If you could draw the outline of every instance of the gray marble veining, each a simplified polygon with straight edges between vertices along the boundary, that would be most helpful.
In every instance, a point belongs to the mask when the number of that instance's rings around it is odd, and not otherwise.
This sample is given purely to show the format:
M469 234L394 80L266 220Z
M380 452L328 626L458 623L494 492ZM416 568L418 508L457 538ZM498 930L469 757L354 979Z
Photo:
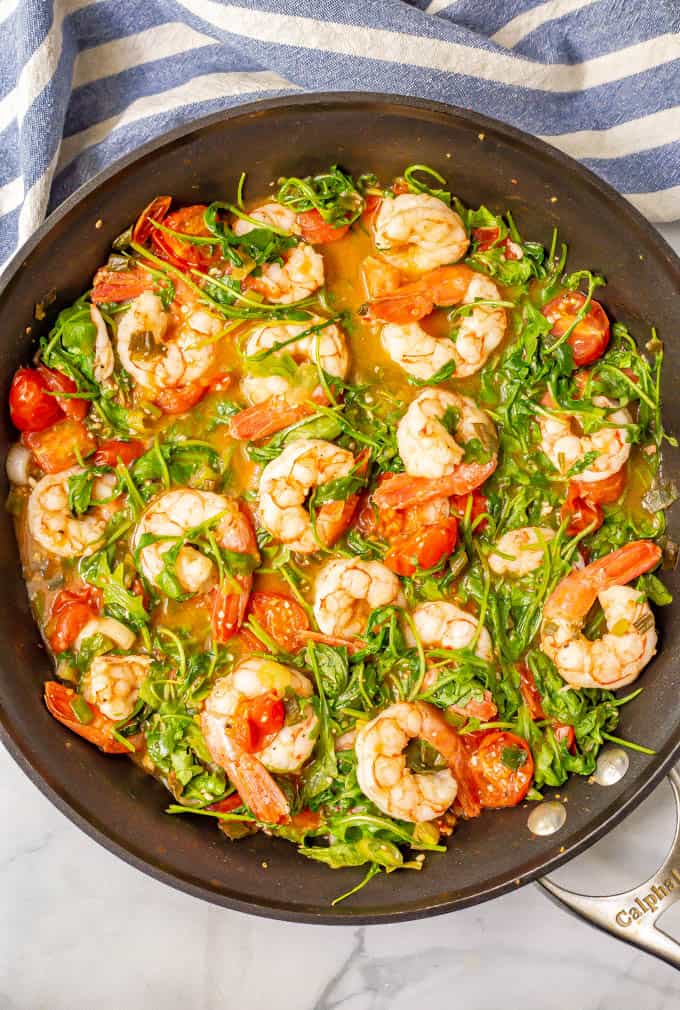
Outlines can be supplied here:
M276 923L219 909L167 888L121 862L86 837L50 805L0 749L0 895L0 1010L246 1010L409 1010L450 1005L472 1010L676 1010L680 1004L680 977L673 969L567 916L532 885L486 905L416 923L350 929ZM577 889L615 890L641 880L654 868L671 836L672 804L662 785L623 826L561 872L558 879ZM680 249L680 225L664 231ZM680 936L680 916L674 912L668 931Z

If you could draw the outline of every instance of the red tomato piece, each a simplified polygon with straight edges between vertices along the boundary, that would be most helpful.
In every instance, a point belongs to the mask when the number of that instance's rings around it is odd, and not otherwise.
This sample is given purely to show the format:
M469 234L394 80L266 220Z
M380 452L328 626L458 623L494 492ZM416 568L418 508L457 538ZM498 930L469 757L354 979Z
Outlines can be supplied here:
M276 695L272 693L266 693L250 700L249 705L248 717L250 721L256 728L258 734L263 738L280 731L284 724L285 718L285 709L283 701Z
M174 415L185 413L197 404L207 392L207 388L204 384L196 382L182 386L164 390L157 395L155 403L165 414Z
M50 395L50 389L44 376L37 369L27 368L20 368L13 377L9 397L10 416L15 427L22 432L38 432L47 428L60 419L63 415L56 397Z
M113 737L114 723L100 712L96 707L88 703L93 715L92 721L88 723L80 723L74 714L71 703L77 696L75 691L56 681L48 681L45 685L44 695L47 708L52 716L73 732L94 744L107 754L120 754L128 752L127 748Z
M172 202L172 196L158 196L153 199L141 213L134 226L132 232L132 240L143 245L154 230L154 226L151 221L159 222L163 222Z
M456 543L458 524L456 518L452 517L426 527L411 534L397 538L385 556L384 563L392 571L401 576L411 576L418 569L430 569L450 555Z
M89 586L84 586L76 590L63 590L58 593L53 603L48 628L48 640L53 651L58 654L71 647L86 624L100 612L102 597L100 590Z
M39 466L47 473L56 473L75 465L81 459L90 455L96 447L96 441L80 421L65 418L44 431L24 433L22 441L32 451Z
M347 233L349 229L348 225L337 227L325 220L317 209L313 209L297 214L297 222L304 240L313 244L323 244L333 242L343 238Z
M627 469L625 464L619 471L601 480L589 482L580 482L575 479L572 483L578 496L585 499L593 505L604 504L612 504L619 499L625 487L627 475Z
M520 678L520 689L523 699L529 710L532 719L545 719L545 714L542 705L542 699L535 682L534 676L528 667L524 663L520 663L518 667Z
M532 781L534 772L534 761L528 744L523 738L506 731L491 731L484 734L476 749L469 760L469 766L478 789L481 806L485 808L497 808L515 806L524 799Z
M482 493L474 490L470 495L452 496L450 499L451 507L460 519L464 518L467 508L468 498L472 497L472 502L470 512L470 521L473 525L480 515L488 513L489 504L486 496ZM473 532L483 532L489 521L485 518L474 526Z
M72 394L77 392L77 385L71 378L54 369L48 368L41 364L37 367L48 388L53 394L63 414L72 419L82 421L86 416L89 410L89 400L71 396L59 396L60 393Z
M145 452L145 446L141 441L137 440L124 441L115 439L111 439L100 443L93 458L94 465L115 467L119 461L128 466Z
M309 630L309 621L303 608L293 599L282 594L263 592L256 592L251 595L248 611L284 652L293 653L298 651L304 643L300 637L300 632ZM261 649L263 644L258 641L256 648Z
M471 236L473 240L477 243L477 250L481 252L487 251L497 244L500 234L500 229L496 226L489 226L487 227L481 227L473 229Z
M575 482L570 482L566 500L561 509L560 514L562 522L569 516L570 520L566 530L568 536L576 536L593 523L595 523L593 530L599 529L604 520L603 510L598 503L594 503L579 495Z
M206 807L205 809L226 813L234 810L243 805L243 801L237 792L234 792L227 797Z
M600 358L608 346L610 336L610 323L603 308L599 302L592 300L584 319L574 328L567 341L573 349L574 363L578 366L586 365ZM566 291L554 298L542 309L542 313L552 325L551 334L558 338L564 334L574 322L578 313L585 304L586 298L580 291Z
M160 256L181 269L192 267L202 269L209 267L219 255L210 244L195 245L182 239L179 235L172 235L158 229L154 229L151 236L154 249ZM211 237L211 234L205 226L204 215L207 205L199 204L183 208L168 214L162 224L178 233L194 237Z
M367 194L364 200L364 205L363 216L369 216L378 210L382 202L382 197L377 194Z

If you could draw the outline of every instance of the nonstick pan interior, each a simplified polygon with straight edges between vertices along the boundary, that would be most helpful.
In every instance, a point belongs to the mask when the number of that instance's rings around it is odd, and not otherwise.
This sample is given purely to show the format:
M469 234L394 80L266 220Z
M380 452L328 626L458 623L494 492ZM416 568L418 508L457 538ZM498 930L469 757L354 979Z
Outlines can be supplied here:
M666 342L667 356L664 384L666 426L680 433L680 349L676 342L680 264L665 242L621 197L561 153L504 125L467 112L410 99L357 95L317 95L273 100L218 114L149 146L113 168L71 198L32 239L6 275L0 303L3 339L0 345L1 392L5 403L13 370L29 358L33 341L59 310L88 286L95 267L105 259L111 241L158 193L170 193L180 202L193 203L233 195L241 172L247 171L249 193L262 195L279 175L305 175L337 162L354 172L371 171L388 180L416 160L440 171L464 203L511 211L523 235L549 243L554 225L570 247L570 265L604 272L610 282L598 295L612 318L627 323L640 341L647 340L651 322ZM605 789L575 777L561 793L568 797L566 826L555 836L537 839L527 831L525 807L489 814L458 827L445 855L428 857L424 871L381 875L359 894L333 909L329 902L357 882L362 870L333 871L298 856L293 845L259 836L231 844L204 819L165 816L168 793L124 759L107 758L54 722L42 704L42 683L51 670L29 611L10 517L3 511L0 517L0 717L5 744L36 784L71 818L106 847L157 878L216 903L272 917L317 922L391 921L447 911L497 895L549 870L595 840L646 795L680 750L677 704L680 627L676 603L658 613L662 651L640 679L645 692L623 710L620 735L656 749L654 758L632 753L629 773L618 785ZM33 306L56 290L48 319L36 323ZM0 420L3 453L13 436L5 409ZM666 477L678 476L678 458L666 455ZM678 518L671 513L669 535L678 537ZM672 573L665 580L677 594L678 578Z

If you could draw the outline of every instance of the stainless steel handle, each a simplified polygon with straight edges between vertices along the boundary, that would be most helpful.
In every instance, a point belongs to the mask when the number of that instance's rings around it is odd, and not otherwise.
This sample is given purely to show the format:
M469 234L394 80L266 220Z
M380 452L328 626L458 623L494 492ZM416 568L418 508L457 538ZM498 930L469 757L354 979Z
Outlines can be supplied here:
M628 891L608 896L590 896L574 892L562 887L546 877L539 880L538 884L559 904L563 905L593 925L660 958L675 967L680 969L680 943L656 926L657 918L680 898L680 773L674 769L668 775L676 806L676 821L673 841L668 854L659 870L641 884Z

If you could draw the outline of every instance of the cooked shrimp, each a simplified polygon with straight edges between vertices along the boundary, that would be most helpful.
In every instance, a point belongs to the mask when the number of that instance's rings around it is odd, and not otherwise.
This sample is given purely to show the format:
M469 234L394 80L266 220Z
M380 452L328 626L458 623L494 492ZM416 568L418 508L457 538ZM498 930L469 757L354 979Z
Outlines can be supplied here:
M383 199L374 224L374 239L376 248L386 260L401 270L413 273L423 273L445 264L458 262L465 254L470 243L460 216L438 199L427 194L401 194L392 199Z
M404 606L405 602L398 577L380 562L372 560L338 559L330 562L322 568L317 577L315 591L314 610L319 628L326 635L350 638L364 634L370 613L377 608L388 605Z
M282 774L297 772L311 755L318 734L319 720L313 706L307 701L313 694L312 683L306 676L273 660L252 658L238 664L231 674L218 679L206 703L206 711L222 717L224 732L228 733L251 700L267 695L283 702L289 694L296 696L301 711L298 719L266 736L256 752L259 760L269 771Z
M146 677L153 661L148 655L130 655L121 656L113 655L97 656L90 665L81 682L82 694L86 701L95 706L108 718L116 722L126 718L132 713L138 697L139 689Z
M588 435L578 433L575 418L565 413L550 415L538 415L538 422L541 434L541 447L559 473L564 477L577 464L581 463L590 452L596 454L592 462L577 474L579 482L595 482L611 476L620 471L630 455L631 447L626 426L632 423L631 415L626 408L619 408L608 414L606 426ZM597 407L610 408L616 405L605 396L595 396L592 401ZM549 397L544 402L550 403Z
M289 804L269 772L291 773L299 770L312 753L319 728L318 716L308 700L314 691L308 678L298 672L271 660L249 659L237 666L232 673L219 679L206 699L201 718L201 727L213 760L225 770L242 799L260 820L278 824L289 816ZM291 695L298 699L300 719L265 735L255 752L249 752L237 738L237 727L240 720L248 718L249 702L267 695L280 703Z
M118 353L125 369L136 383L148 394L154 395L168 389L193 383L201 379L214 363L216 351L213 340L223 327L223 322L204 308L195 304L183 303L171 312L165 310L158 295L147 290L133 300L118 326L116 341Z
M493 551L488 558L489 567L497 574L503 576L522 577L542 566L549 541L555 537L554 531L546 527L524 527L509 531L498 540Z
M459 650L471 646L473 642L475 654L489 663L493 657L493 648L490 634L484 626L480 626L477 618L448 601L434 601L418 605L414 610L412 616L416 631L425 649L438 648L449 650Z
M35 485L28 500L27 513L28 528L32 536L47 552L66 558L90 555L103 545L108 520L121 508L120 499L109 500L117 487L115 474L106 474L94 480L92 488L92 505L82 516L74 516L69 509L69 478L85 473L83 469L76 467L53 474L48 474Z
M171 570L185 593L206 593L217 584L219 576L216 563L190 543L193 530L195 537L203 535L208 527L219 546L227 551L257 557L257 549L250 522L236 501L212 492L183 488L164 492L150 504L140 518L132 538L133 549L138 551L138 564L143 575L153 584L159 587L159 579L166 567L166 553L180 545ZM242 573L235 578L248 581L248 590L253 578ZM152 540L140 547L146 536Z
M541 648L553 661L559 673L568 684L575 687L618 689L633 682L655 653L657 640L653 615L643 594L625 584L657 566L661 557L661 549L651 541L632 542L579 570L574 570L560 582L545 604L541 632ZM591 641L580 632L588 614L597 599L601 605L608 631L601 638Z
M274 202L269 202L249 212L249 217L267 226L272 226L292 235L301 234L296 213L289 208ZM243 236L259 226L236 216L233 223L233 230L236 235Z
M272 536L295 551L312 554L322 546L332 546L350 522L354 507L345 509L346 502L330 502L320 507L316 514L316 536L305 503L311 490L348 475L355 467L357 461L349 451L319 439L301 439L288 445L281 454L264 468L260 480L259 506L262 523Z
M246 360L279 344L284 345L278 350L273 351L270 357L274 360L286 355L301 367L299 377L292 378L286 374L262 375L247 373L240 386L248 400L255 405L276 397L283 397L288 404L307 400L318 383L317 364L329 375L345 379L349 366L349 358L346 337L342 330L335 324L328 325L299 339L294 338L323 323L320 317L313 317L304 323L284 324L258 327L251 332L245 345L244 352Z
M96 329L93 374L96 381L101 384L105 383L113 373L115 365L114 352L105 322L99 308L94 304L90 305L90 317Z
M249 277L249 286L264 296L270 303L289 304L309 297L323 285L325 280L324 261L322 255L307 243L301 243L283 255L283 265L276 263L267 263L262 266L260 277Z
M465 802L465 758L460 737L435 707L423 702L412 703L401 702L392 705L380 712L378 716L358 729L354 745L357 758L357 781L363 793L386 815L405 821L416 823L433 820L443 815L452 805L460 790ZM423 739L439 751L447 766L429 773L414 773L407 767L405 749L411 739Z
M410 375L421 380L428 380L455 359L455 344L446 336L435 336L428 333L416 322L402 324L388 323L381 328L380 337L383 348L393 362L401 367Z
M466 494L475 489L494 472L497 464L497 435L491 419L468 397L435 388L423 391L412 401L397 427L397 442L406 473L393 476L378 487L372 498L378 508L405 508L438 498ZM468 443L474 444L477 456L485 455L485 461L464 462Z

